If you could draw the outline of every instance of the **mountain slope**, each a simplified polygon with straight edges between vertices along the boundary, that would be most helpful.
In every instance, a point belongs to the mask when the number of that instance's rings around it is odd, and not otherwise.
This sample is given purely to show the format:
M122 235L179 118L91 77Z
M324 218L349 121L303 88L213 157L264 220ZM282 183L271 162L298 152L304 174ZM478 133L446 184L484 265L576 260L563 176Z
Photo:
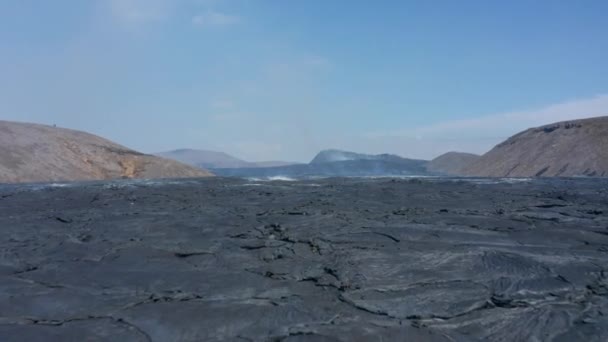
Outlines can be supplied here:
M178 149L171 151L156 153L155 155L174 160L187 164L207 169L212 168L243 168L266 167L272 167L296 164L294 163L279 161L253 162L248 162L232 156L226 153L206 150L190 149Z
M0 183L96 180L123 178L171 178L212 176L209 172L163 158L143 154L94 135L78 131L36 124L0 121Z
M427 166L427 170L431 172L436 173L448 175L462 175L465 169L476 161L481 157L475 154L459 152L448 152L441 155L430 161Z
M532 128L515 135L495 147L470 166L463 171L468 175L475 176L508 177L555 176L608 176L608 116L586 119L560 122L536 128Z

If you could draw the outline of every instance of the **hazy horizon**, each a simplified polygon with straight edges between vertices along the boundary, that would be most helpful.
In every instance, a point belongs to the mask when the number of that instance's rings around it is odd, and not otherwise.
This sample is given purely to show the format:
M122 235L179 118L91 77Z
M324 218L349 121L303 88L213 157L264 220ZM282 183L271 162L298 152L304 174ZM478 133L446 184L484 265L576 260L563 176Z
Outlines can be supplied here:
M459 2L385 1L379 3L342 1L309 1L293 2L238 0L61 0L50 2L22 0L0 2L0 120L34 122L87 131L147 153L186 148L220 151L248 161L278 160L309 162L319 150L333 148L365 153L391 153L415 159L431 159L450 150L481 154L513 134L526 128L563 120L608 115L608 44L607 1L557 3L552 1L463 1Z

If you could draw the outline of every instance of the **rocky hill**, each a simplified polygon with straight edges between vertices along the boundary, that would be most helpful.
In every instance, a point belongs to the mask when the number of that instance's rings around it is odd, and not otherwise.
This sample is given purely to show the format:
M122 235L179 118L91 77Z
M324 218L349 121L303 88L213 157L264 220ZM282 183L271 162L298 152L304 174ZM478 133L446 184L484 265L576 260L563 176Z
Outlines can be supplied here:
M432 160L427 165L427 170L433 173L448 175L456 175L454 176L462 175L465 169L479 159L481 157L475 154L459 152L449 152L439 156Z
M140 153L100 137L84 132L36 124L0 121L0 183L66 181L99 180L121 178L171 178L212 176L210 172L170 160Z
M267 167L275 167L295 164L290 162L276 161L252 162L245 161L223 152L194 149L178 149L170 151L157 153L155 155L174 160L187 164L205 169L214 168L244 168Z
M468 175L475 176L504 177L593 176L603 177L608 175L608 116L561 122L526 130L513 136L495 147L463 171Z

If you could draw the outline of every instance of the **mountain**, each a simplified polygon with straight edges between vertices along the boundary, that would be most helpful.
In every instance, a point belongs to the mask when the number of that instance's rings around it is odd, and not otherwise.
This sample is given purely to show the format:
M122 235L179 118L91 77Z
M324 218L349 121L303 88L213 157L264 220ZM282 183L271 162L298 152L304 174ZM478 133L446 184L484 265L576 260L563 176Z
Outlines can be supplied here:
M333 149L328 149L320 152L314 157L310 164L316 164L347 161L360 160L358 161L365 160L386 161L390 162L395 160L396 162L405 159L396 155L387 154L371 155Z
M212 168L244 168L267 167L272 167L296 164L291 162L276 161L256 162L248 162L237 158L223 152L219 152L206 150L190 149L178 149L171 151L156 153L155 155L174 160L187 164L207 169Z
M495 147L463 171L468 175L475 176L505 177L560 176L608 176L608 116L561 122L526 130L515 135Z
M448 152L441 155L432 160L427 164L427 168L430 172L447 175L455 175L453 176L463 175L464 169L479 159L481 157L475 154L459 152Z
M370 155L344 151L334 150L321 151L309 164L292 165L277 167L235 168L221 168L211 169L214 173L224 176L251 177L274 177L281 176L298 178L320 176L327 177L350 176L425 175L429 174L426 168L427 161L421 160L408 159L393 155L386 154L376 155Z
M99 180L121 178L171 178L212 176L209 172L170 160L137 152L103 138L84 132L36 124L0 121L0 183Z

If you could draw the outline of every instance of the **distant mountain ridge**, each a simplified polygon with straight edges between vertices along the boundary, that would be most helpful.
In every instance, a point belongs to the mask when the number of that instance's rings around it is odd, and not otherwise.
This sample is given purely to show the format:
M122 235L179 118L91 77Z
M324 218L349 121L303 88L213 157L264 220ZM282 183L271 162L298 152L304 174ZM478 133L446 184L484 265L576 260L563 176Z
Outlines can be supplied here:
M0 183L68 181L99 180L122 178L172 178L213 176L210 172L170 160L141 153L92 134L79 131L37 124L0 121Z
M481 156L469 153L457 152L448 152L430 161L404 158L393 154L367 154L335 149L322 150L308 164L263 166L242 161L224 154L217 154L223 158L232 158L223 163L207 164L215 174L226 176L251 177L265 177L282 176L291 177L374 176L438 176L493 177L564 177L579 176L608 177L608 116L592 118L559 122L525 130L509 138Z
M207 169L216 168L244 168L271 167L298 164L292 162L274 161L252 162L245 161L223 152L197 149L178 149L175 150L157 153L155 155L174 160L190 165Z
M320 152L313 158L310 164L316 164L332 162L337 162L359 160L369 160L394 162L398 162L407 159L393 154L377 154L379 155L365 154L352 152L335 149L327 149Z
M295 178L320 176L324 177L375 176L464 176L487 177L560 177L581 176L608 177L608 116L585 119L559 122L525 130L504 141L482 156L459 152L448 152L430 161L404 158L393 154L368 154L332 149L322 150L307 164L274 161L253 163L242 160L222 152L188 149L182 149L159 153L154 156L141 153L89 133L37 124L0 121L0 183L99 180L121 178L160 178L203 177L212 175L207 169L221 176L254 177L286 176Z
M479 158L475 163L464 169L464 174L471 176L500 177L592 176L604 177L608 175L608 116L559 122L523 131L507 139Z
M399 156L387 154L373 155L331 149L319 152L309 164L290 165L279 167L253 168L219 168L211 169L214 173L224 176L251 177L274 177L278 176L295 177L312 177L316 176L331 177L350 176L423 175L430 175L426 168L428 161L403 158Z

